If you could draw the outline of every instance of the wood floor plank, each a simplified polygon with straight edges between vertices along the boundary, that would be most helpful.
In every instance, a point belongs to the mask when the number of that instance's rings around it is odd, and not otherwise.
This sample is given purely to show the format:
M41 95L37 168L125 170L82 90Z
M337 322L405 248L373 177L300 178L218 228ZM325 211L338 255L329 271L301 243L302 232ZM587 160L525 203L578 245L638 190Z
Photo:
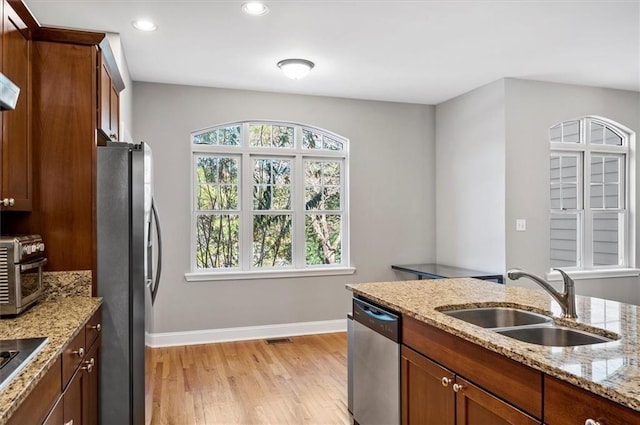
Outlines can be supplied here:
M154 385L150 386L154 408L152 425L284 425L288 424L329 425L349 425L353 422L346 405L347 380L346 333L328 334L292 337L290 343L267 344L264 340L247 341L151 349L150 360L152 364L147 379L153 379Z

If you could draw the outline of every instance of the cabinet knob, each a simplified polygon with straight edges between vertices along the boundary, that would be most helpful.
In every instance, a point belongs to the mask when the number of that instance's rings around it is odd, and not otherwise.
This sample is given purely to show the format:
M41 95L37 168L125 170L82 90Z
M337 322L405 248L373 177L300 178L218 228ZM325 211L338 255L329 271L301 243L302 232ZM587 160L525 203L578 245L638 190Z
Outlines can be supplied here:
M91 373L95 364L95 362L94 358L92 358L89 360L84 362L85 366L81 367L84 371L85 370L89 373Z
M7 207L8 206L14 206L15 204L15 199L13 198L3 198L1 202L3 206Z
M457 384L453 384L453 391L457 393L463 390L464 388L464 386L456 383Z
M96 330L98 332L102 331L101 330L101 324L99 324L91 326L88 328Z
M593 419L589 419L591 418L587 419L586 418L585 425L601 425L601 423Z
M69 421L64 423L64 425L73 425L74 423L73 419Z
M441 382L444 387L448 387L450 383L451 385L452 380L450 378L446 377L442 377Z
M83 347L81 347L76 351L71 352L79 357L84 357L85 351Z
M113 133L109 135L110 139L115 140L117 140L117 135L114 133Z

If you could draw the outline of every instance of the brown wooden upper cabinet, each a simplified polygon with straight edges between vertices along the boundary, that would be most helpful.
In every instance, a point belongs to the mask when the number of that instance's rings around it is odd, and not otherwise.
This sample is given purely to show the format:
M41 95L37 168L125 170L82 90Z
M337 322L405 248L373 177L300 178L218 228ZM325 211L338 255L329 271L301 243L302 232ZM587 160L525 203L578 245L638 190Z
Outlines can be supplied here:
M104 53L99 55L99 82L98 93L99 97L98 102L98 130L102 137L109 141L118 141L120 137L119 134L119 91L105 60Z
M0 189L0 210L13 211L32 211L32 154L30 121L31 71L30 58L31 42L27 26L14 10L7 0L2 0L2 7L0 13L2 17L0 51L1 61L0 70L21 89L15 110L3 111L0 120L1 134L0 165L2 181Z

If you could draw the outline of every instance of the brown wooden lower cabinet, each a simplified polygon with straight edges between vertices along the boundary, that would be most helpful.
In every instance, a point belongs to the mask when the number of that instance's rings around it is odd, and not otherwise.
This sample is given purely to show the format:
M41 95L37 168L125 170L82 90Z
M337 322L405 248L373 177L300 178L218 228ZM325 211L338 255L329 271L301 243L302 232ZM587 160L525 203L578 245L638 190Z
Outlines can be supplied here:
M84 425L94 425L98 423L99 417L99 381L100 353L100 346L101 340L99 337L89 351L85 359L85 362L81 370L85 375L83 382L82 394L83 422Z
M402 388L402 425L534 425L542 423L518 409L429 359L403 345L401 358Z
M63 410L64 424L75 425L82 424L82 412L83 406L82 402L83 394L83 382L86 378L86 375L84 374L82 369L78 369L76 373L69 383L63 395Z
M77 336L65 347L53 366L23 404L9 420L7 425L97 425L99 421L99 374L101 338L100 334L101 310L99 309L85 325ZM83 352L82 356L77 356L81 347ZM84 349L85 345L89 345L88 350ZM94 331L84 333L90 329Z
M402 424L407 425L411 424L416 425L428 424L451 425L455 424L455 394L452 390L452 386L455 376L452 372L410 349L402 345L401 366L401 374Z
M442 330L412 318L403 316L402 340L403 344L456 374L463 377L488 392L508 402L520 410L535 418L542 419L542 390L543 374L527 366Z
M558 425L585 424L590 418L595 424L604 425L625 425L640 424L640 413L601 397L546 375L544 381L545 388L544 392L545 424L550 425Z
M535 424L556 425L640 425L640 412L628 408L571 384L546 375L527 366L410 317L403 316L401 370L402 425L531 425Z
M63 405L64 418L63 425L94 425L98 423L98 380L99 354L100 338L93 345L83 359L81 365L78 369L66 388L62 399Z

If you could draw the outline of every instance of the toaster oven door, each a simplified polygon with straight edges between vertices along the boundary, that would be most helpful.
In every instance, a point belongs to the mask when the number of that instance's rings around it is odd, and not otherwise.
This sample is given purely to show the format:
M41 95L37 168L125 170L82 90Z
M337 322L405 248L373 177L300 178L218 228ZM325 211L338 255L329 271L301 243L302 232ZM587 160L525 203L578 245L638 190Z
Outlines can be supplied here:
M19 311L27 307L39 299L42 295L44 290L43 285L43 268L47 261L46 257L32 262L16 265L16 275L19 281L17 287L20 292L16 298L17 309Z

